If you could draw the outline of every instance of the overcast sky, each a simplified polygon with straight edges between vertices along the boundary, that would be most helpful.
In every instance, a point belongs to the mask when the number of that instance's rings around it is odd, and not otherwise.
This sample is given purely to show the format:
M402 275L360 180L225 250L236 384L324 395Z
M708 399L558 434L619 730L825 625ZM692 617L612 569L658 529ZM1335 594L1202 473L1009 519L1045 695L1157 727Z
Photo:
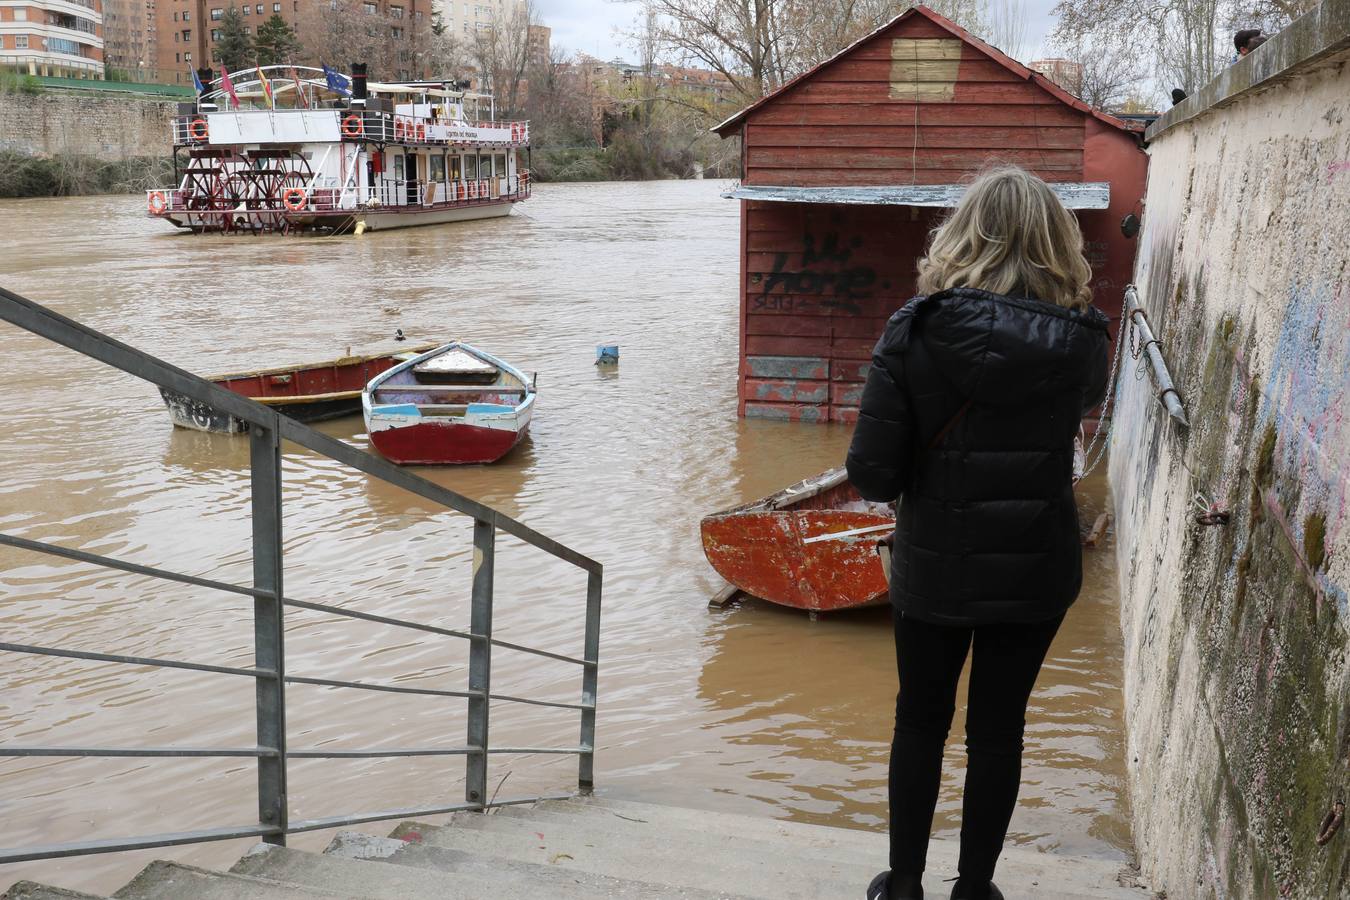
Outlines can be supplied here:
M543 22L552 29L552 42L570 51L579 51L604 59L621 57L635 61L636 53L621 32L633 30L641 7L637 3L618 0L536 0ZM1053 23L1050 12L1057 0L1024 0L1028 20L1026 61L1046 55L1044 40Z

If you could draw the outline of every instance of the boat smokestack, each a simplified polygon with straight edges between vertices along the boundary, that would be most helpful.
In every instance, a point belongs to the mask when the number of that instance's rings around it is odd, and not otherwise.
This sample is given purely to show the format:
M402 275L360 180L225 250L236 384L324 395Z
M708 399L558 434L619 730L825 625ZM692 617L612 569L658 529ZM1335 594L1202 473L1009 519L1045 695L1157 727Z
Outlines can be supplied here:
M215 111L217 108L215 102L204 100L205 94L212 90L212 82L214 77L214 73L212 67L198 68L197 73L203 88L199 93L198 100L198 106L200 111Z
M352 79L352 106L365 106L368 97L367 76L367 63L352 63L351 67Z

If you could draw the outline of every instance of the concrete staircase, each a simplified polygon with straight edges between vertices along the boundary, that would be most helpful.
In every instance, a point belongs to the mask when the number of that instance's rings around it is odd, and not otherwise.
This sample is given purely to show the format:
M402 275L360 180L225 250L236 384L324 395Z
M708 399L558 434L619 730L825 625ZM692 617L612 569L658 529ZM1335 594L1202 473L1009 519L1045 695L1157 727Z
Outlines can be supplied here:
M888 843L884 834L669 807L587 798L499 808L487 814L457 813L446 826L404 822L387 839L357 832L339 832L322 855L259 843L226 873L156 860L112 896L118 900L294 900L341 897L377 900L493 900L497 898L540 900L675 900L860 900L869 881L885 864ZM1008 848L1000 862L997 882L1010 900L1145 900L1151 893L1131 886L1119 864ZM955 875L957 846L937 840L930 847L926 897L946 900L950 887L941 881ZM21 881L0 900L91 900L88 895Z

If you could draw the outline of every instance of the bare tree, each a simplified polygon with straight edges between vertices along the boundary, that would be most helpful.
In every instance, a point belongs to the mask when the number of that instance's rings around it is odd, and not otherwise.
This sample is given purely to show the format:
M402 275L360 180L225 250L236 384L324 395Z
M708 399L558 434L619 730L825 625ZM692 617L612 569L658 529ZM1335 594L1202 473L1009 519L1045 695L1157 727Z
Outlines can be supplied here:
M506 9L498 13L489 28L476 31L471 38L470 52L486 88L493 94L502 111L519 112L525 89L525 80L531 57L530 28L539 24L539 16L533 0L520 0L507 5Z
M1077 92L1081 99L1098 109L1115 109L1131 97L1139 97L1148 93L1143 86L1149 74L1150 60L1125 36L1116 39L1104 40L1095 36L1080 36L1071 43L1053 45L1057 53L1082 65L1081 80Z
M295 29L303 40L307 53L313 60L343 67L352 62L368 62L372 80L410 79L421 75L431 48L431 22L414 14L405 14L403 7L391 7L382 11L379 4L356 0L330 0L326 2L301 4L302 13Z
M1260 27L1272 32L1285 26L1295 17L1316 5L1317 0L1153 0L1141 4L1135 0L1060 0L1053 11L1059 20L1052 38L1059 47L1084 45L1098 50L1123 44L1138 50L1141 66L1167 87L1180 87L1190 93L1209 82L1229 63L1234 52L1230 37L1239 27Z
M1020 61L1025 61L1028 51L1028 16L1024 0L988 0L986 16L987 22L985 33L980 36L988 43L996 47L1009 56Z

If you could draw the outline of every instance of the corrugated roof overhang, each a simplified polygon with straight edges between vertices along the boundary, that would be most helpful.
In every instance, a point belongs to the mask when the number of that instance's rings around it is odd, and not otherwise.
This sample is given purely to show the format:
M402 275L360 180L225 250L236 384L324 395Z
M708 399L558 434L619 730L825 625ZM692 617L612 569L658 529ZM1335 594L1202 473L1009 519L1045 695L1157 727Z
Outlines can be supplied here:
M885 205L952 208L956 206L969 185L963 184L913 185L840 187L809 187L740 185L722 194L723 198L777 202L824 204ZM1067 209L1107 209L1110 201L1110 182L1105 182L1049 183Z

